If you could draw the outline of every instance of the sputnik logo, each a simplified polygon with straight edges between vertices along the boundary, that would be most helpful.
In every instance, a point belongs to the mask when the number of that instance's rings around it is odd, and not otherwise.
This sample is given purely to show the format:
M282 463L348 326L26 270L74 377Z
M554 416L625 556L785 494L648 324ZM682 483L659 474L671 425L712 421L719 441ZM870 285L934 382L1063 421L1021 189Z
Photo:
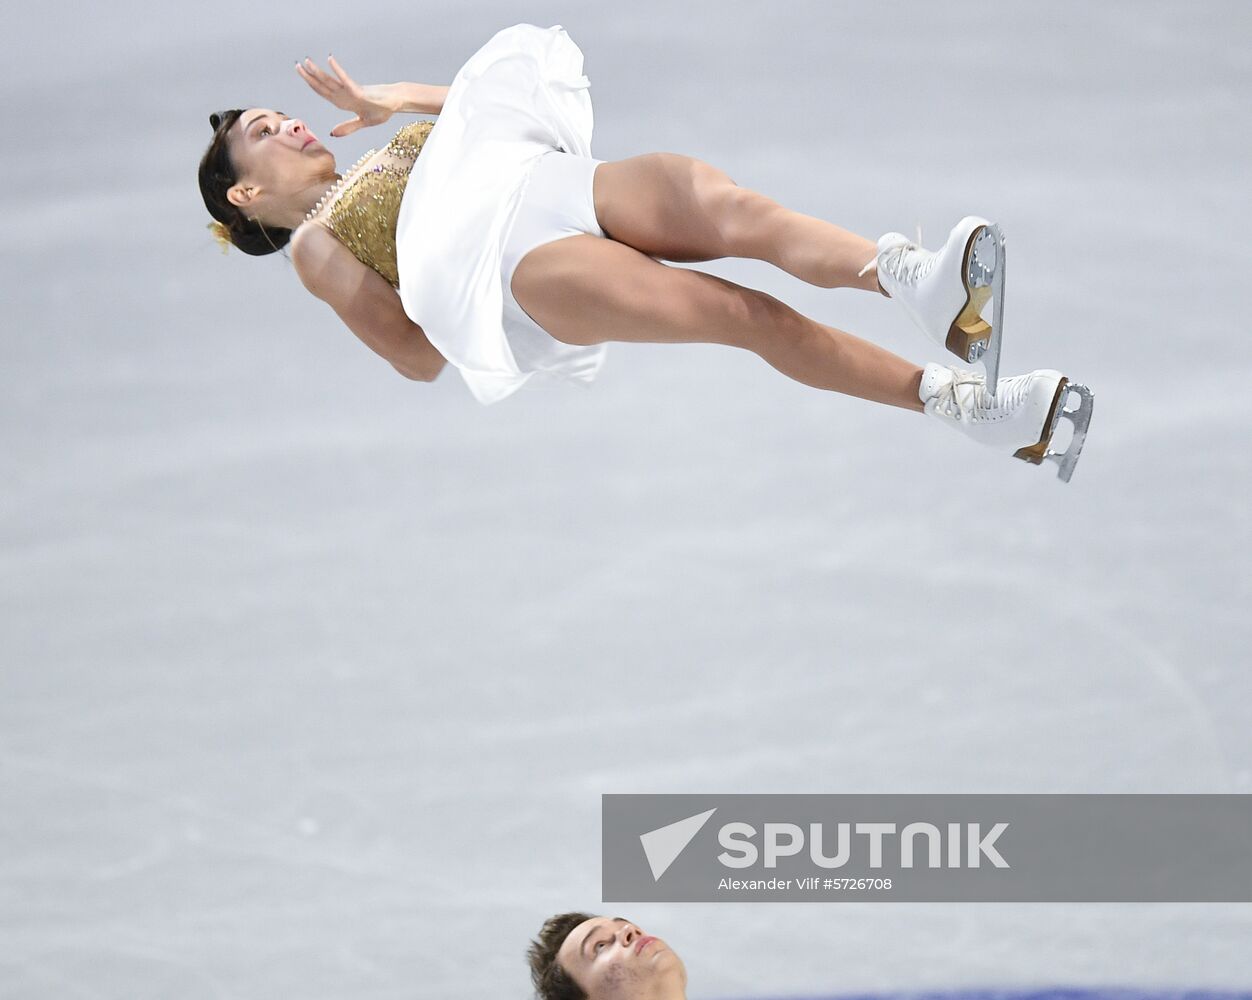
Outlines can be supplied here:
M656 883L692 840L717 809L714 808L640 835L640 840Z

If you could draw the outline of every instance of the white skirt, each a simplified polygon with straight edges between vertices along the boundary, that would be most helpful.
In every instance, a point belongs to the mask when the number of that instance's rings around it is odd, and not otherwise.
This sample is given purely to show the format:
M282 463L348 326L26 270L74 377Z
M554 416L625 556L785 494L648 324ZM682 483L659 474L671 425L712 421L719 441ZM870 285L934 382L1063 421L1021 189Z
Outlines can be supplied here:
M584 384L594 379L603 363L606 345L580 346L558 342L517 309L506 309L505 280L506 249L526 193L531 171L544 154L555 149L591 160L592 112L588 78L582 73L583 53L559 24L546 29L520 23L497 33L464 64L452 82L443 108L412 169L399 210L396 243L401 300L408 316L420 326L435 348L458 369L477 400L485 405L504 399L536 375Z

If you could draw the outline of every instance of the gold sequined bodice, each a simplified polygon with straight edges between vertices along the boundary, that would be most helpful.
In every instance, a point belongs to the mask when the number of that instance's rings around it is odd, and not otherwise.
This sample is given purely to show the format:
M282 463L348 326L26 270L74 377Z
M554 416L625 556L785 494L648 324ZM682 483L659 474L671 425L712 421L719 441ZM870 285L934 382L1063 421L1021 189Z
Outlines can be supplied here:
M435 123L431 121L417 121L402 127L381 151L371 150L365 157L357 175L349 180L317 221L329 229L358 259L381 275L395 288L399 288L395 241L399 209L411 169Z

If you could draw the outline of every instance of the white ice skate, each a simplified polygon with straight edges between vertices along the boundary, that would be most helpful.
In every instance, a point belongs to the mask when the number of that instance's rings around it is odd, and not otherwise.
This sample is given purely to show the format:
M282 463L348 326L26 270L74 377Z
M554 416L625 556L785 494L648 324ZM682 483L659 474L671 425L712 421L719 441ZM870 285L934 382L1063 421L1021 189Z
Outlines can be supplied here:
M966 363L983 362L993 397L996 393L1001 352L1005 266L1005 239L1000 227L976 216L967 216L952 230L943 248L936 252L926 250L899 233L889 233L879 238L876 258L867 263L861 274L876 266L880 285L893 299L897 300L930 338ZM989 325L980 314L989 297L994 299L994 321Z
M919 392L926 413L949 422L975 440L993 447L1013 450L1014 457L1039 465L1046 457L1058 463L1058 477L1068 483L1079 457L1091 418L1093 395L1086 386L1070 382L1056 370L1041 370L1000 380L997 393L993 398L986 390L984 375L938 364L927 364L925 368ZM1073 423L1073 436L1067 449L1061 454L1050 449L1062 416ZM1078 406L1071 410L1068 406L1072 397L1077 397Z

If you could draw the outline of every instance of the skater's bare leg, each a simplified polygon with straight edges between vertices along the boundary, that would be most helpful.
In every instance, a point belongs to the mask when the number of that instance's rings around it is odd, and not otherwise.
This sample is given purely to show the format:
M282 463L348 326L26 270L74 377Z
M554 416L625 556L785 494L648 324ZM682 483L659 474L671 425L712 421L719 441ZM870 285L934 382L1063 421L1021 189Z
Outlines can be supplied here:
M594 200L597 219L610 237L651 256L673 261L690 262L737 256L766 261L809 283L826 288L849 287L881 292L874 269L858 277L865 264L877 254L877 243L828 222L788 209L763 194L737 185L724 171L701 160L674 153L652 153L600 164L594 174Z
M778 370L804 384L917 411L923 409L918 393L923 369L871 343L808 318L772 296L693 269L670 267L620 242L589 235L575 235L544 244L525 255L513 274L512 291L520 306L553 337L567 343L588 345L607 341L723 344L753 351Z

